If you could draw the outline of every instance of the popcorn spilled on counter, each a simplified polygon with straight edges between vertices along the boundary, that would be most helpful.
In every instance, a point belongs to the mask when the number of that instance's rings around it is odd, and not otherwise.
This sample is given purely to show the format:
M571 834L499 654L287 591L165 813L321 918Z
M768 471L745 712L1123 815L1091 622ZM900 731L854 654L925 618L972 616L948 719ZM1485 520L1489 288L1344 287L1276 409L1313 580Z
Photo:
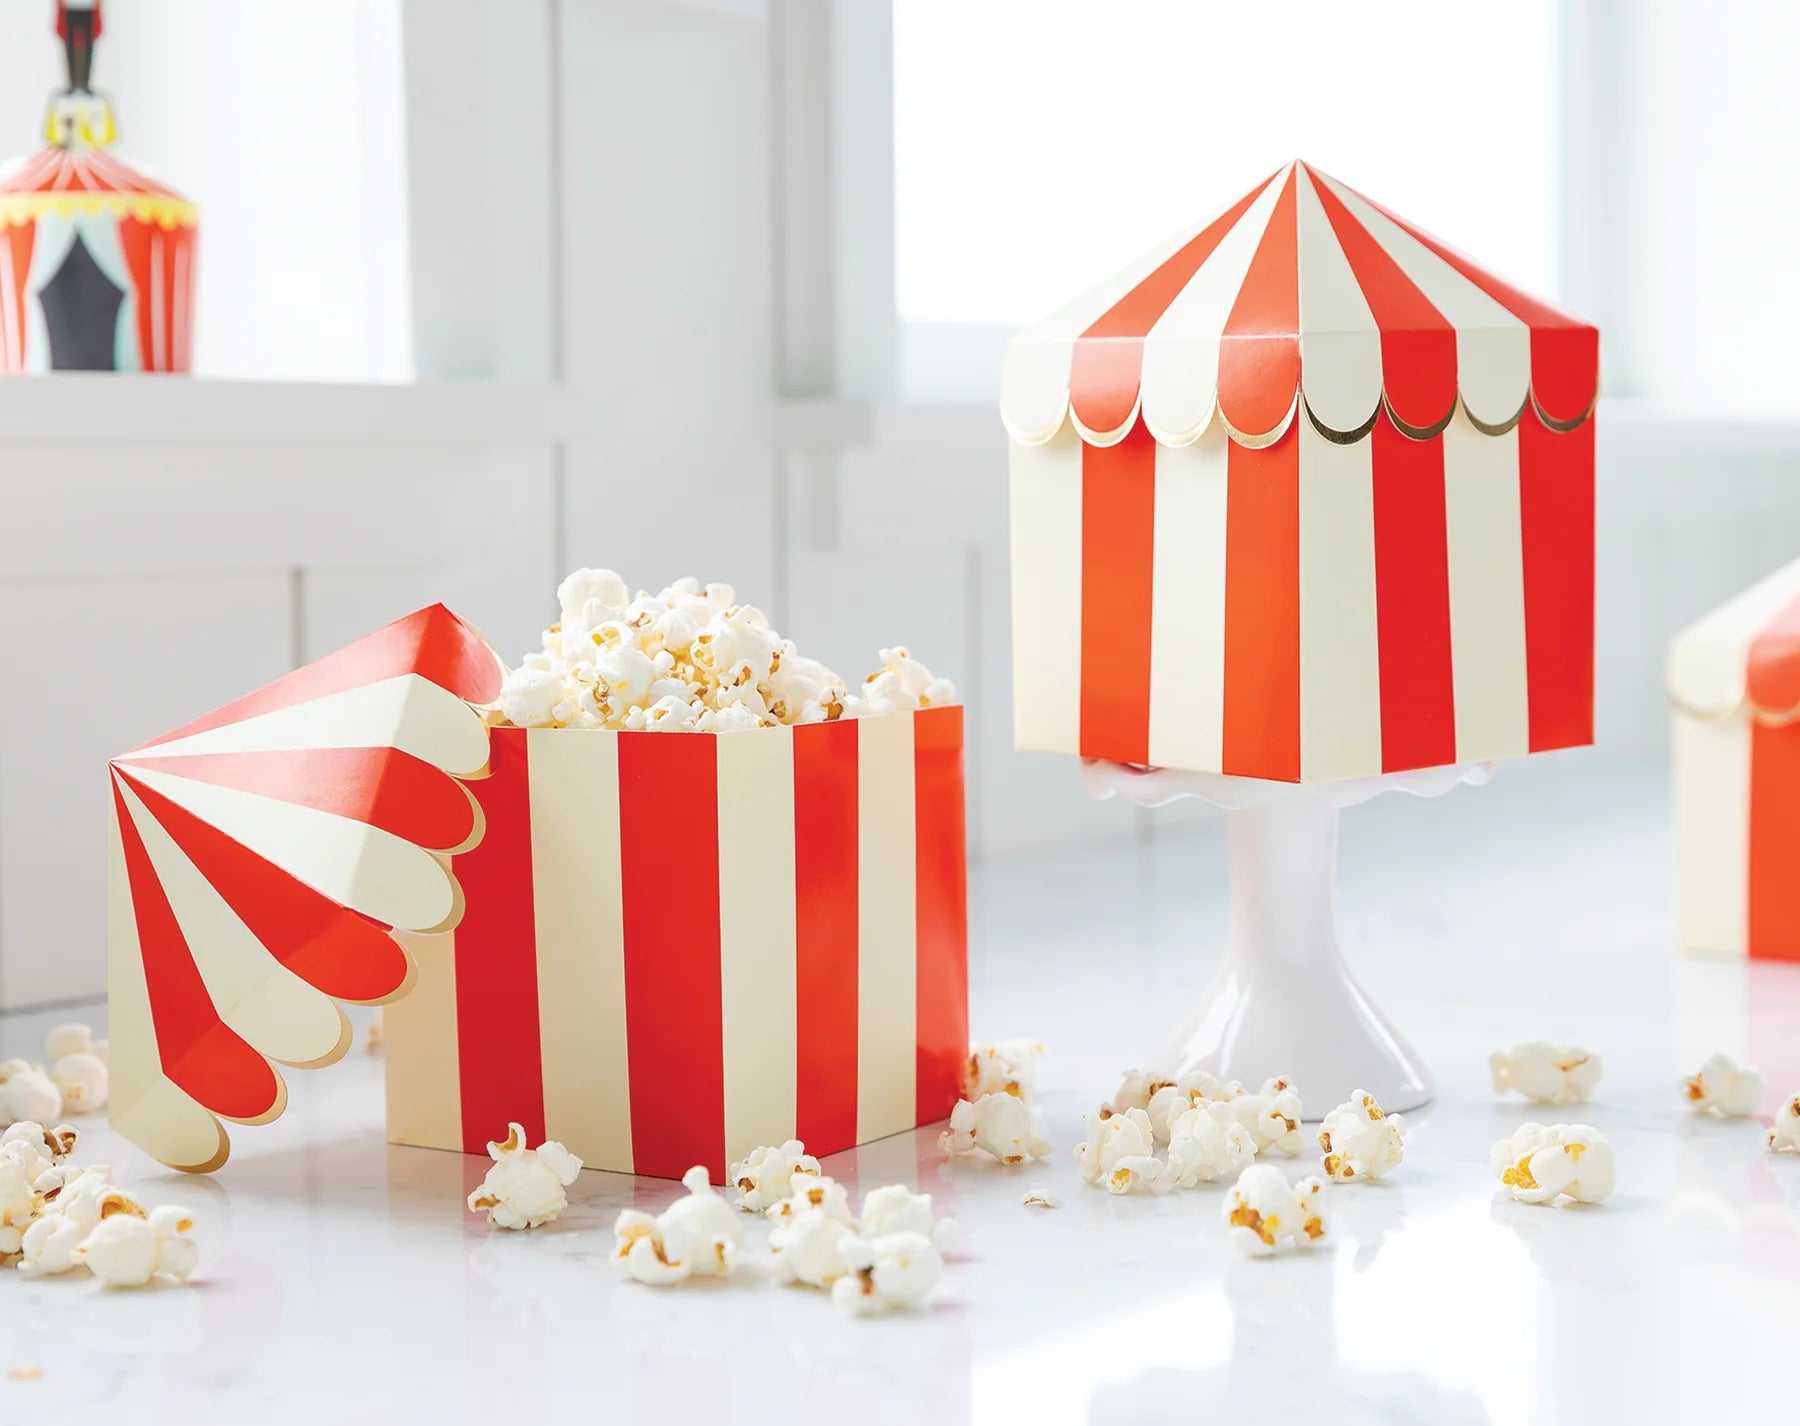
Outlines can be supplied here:
M490 1226L520 1231L553 1221L567 1205L566 1186L575 1182L582 1162L557 1141L547 1141L534 1150L527 1148L522 1126L512 1122L506 1142L490 1142L487 1148L494 1161L480 1186L468 1196L468 1210L487 1213Z
M1144 1107L1150 1118L1156 1142L1161 1145L1169 1144L1174 1122L1191 1108L1203 1103L1236 1101L1245 1094L1244 1087L1236 1081L1223 1082L1204 1071L1170 1080L1152 1081L1153 1086ZM1115 1097L1113 1112L1124 1112L1119 1101L1127 1096Z
M1257 1155L1257 1143L1251 1132L1243 1125L1231 1101L1199 1102L1181 1114L1173 1125L1162 1182L1169 1187L1191 1187L1238 1175Z
M1178 1084L1174 1077L1136 1069L1126 1072L1120 1087L1111 1100L1102 1106L1103 1112L1109 1114L1122 1114L1133 1108L1147 1111L1152 1098L1161 1089ZM1211 1076L1201 1076L1207 1080Z
M1322 1180L1310 1176L1290 1185L1283 1171L1274 1165L1254 1164L1244 1169L1226 1198L1222 1210L1232 1245L1247 1256L1270 1256L1287 1244L1305 1249L1327 1234Z
M871 1315L895 1309L916 1307L925 1300L942 1276L943 1265L940 1251L930 1238L916 1232L898 1232L872 1238L855 1237L844 1244L844 1259L851 1271L832 1285L832 1300L851 1315Z
M1510 1052L1494 1052L1489 1059L1494 1094L1502 1095L1514 1089L1531 1102L1559 1106L1589 1101L1603 1074L1601 1058L1577 1047L1530 1041L1513 1047Z
M1086 1117L1086 1138L1074 1151L1080 1177L1089 1183L1102 1184L1113 1194L1126 1194L1140 1187L1154 1191L1161 1183L1163 1165L1154 1155L1154 1134L1146 1110L1130 1106L1122 1112L1109 1114L1091 1113Z
M1768 1132L1767 1141L1770 1152L1800 1152L1800 1093L1788 1099L1776 1112L1773 1126Z
M940 1150L951 1155L983 1151L1006 1165L1017 1165L1046 1155L1051 1147L1040 1131L1035 1114L1025 1100L1008 1093L989 1093L975 1101L959 1100L951 1113L948 1129L940 1134Z
M740 1191L736 1206L743 1212L761 1213L823 1176L818 1160L805 1152L804 1142L797 1140L789 1140L779 1146L763 1146L755 1149L743 1160L729 1165L728 1180Z
M76 1261L86 1266L94 1276L109 1287L133 1287L146 1285L159 1275L185 1282L198 1264L198 1249L190 1236L194 1221L185 1209L170 1206L153 1210L147 1217L124 1214L103 1218L73 1255Z
M962 1095L972 1103L989 1094L1008 1094L1029 1103L1036 1089L1037 1063L1046 1053L1045 1046L1039 1042L1027 1039L1011 1039L973 1046L962 1075Z
M1299 1126L1302 1115L1302 1106L1298 1091L1287 1078L1268 1079L1255 1094L1239 1093L1228 1101L1239 1122L1252 1137L1257 1155L1277 1153L1296 1158L1305 1148L1305 1140Z
M689 1193L656 1216L637 1210L623 1210L615 1223L614 1266L635 1280L650 1286L665 1286L694 1277L729 1277L736 1266L740 1231L738 1215L712 1187L706 1168L695 1165L681 1179Z
M1325 1174L1336 1181L1377 1180L1401 1165L1404 1155L1406 1126L1401 1115L1386 1115L1372 1095L1358 1089L1351 1100L1333 1109L1324 1119L1319 1136Z
M1525 1123L1509 1139L1498 1141L1490 1151L1491 1166L1513 1198L1524 1203L1549 1204L1566 1195L1575 1202L1596 1203L1603 1201L1614 1188L1614 1156L1610 1144L1596 1129L1583 1125Z
M1761 1102L1766 1088L1764 1076L1756 1068L1739 1065L1726 1055L1716 1054L1707 1059L1697 1074L1683 1081L1682 1088L1689 1107L1698 1113L1709 1113L1722 1118L1744 1117L1755 1113Z
M44 1068L21 1059L0 1061L0 1122L9 1125L21 1122L50 1123L61 1117L63 1110L62 1094Z
M541 646L504 680L498 701L500 718L514 726L723 733L954 704L955 689L900 646L879 651L883 665L854 690L826 665L802 655L772 628L761 610L737 603L732 586L681 579L659 592L630 595L623 579L611 570L583 569L571 573L558 588L559 618L542 635Z
M109 1091L109 1059L107 1041L94 1041L88 1024L75 1023L55 1027L46 1038L46 1057L50 1064L49 1077L62 1096L62 1112L72 1115L97 1113L105 1108Z

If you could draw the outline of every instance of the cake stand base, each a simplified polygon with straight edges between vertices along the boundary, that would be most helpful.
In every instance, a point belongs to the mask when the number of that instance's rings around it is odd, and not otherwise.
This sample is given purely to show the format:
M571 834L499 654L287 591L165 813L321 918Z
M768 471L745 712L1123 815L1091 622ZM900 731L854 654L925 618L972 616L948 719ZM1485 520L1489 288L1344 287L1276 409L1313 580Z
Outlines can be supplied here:
M1201 998L1143 1067L1170 1077L1201 1070L1254 1087L1273 1074L1290 1076L1318 1114L1361 1088L1392 1113L1414 1110L1433 1098L1433 1082L1423 1062L1358 984L1340 952L1333 897L1340 809L1389 790L1433 797L1463 783L1479 785L1489 778L1488 764L1418 770L1347 782L1292 784L1088 761L1082 774L1089 794L1100 799L1120 796L1147 808L1194 796L1224 809L1227 816L1230 887L1224 962Z

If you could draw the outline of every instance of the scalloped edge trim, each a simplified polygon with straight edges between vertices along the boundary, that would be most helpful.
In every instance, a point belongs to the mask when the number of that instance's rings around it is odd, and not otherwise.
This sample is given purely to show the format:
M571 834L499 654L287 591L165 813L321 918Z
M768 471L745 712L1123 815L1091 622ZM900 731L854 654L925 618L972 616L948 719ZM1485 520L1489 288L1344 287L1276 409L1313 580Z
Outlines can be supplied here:
M0 228L31 223L48 214L66 218L81 214L108 214L119 217L130 217L168 230L198 226L199 208L192 201L163 194L129 192L114 190L60 190L40 192L0 194Z

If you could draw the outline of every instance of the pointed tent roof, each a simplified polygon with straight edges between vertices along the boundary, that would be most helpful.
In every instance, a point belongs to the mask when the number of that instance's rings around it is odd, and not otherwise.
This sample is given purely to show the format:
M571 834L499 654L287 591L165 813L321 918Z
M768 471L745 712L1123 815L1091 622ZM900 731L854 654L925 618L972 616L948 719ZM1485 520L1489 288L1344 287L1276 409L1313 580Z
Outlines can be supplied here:
M1051 440L1067 417L1090 445L1115 445L1140 417L1157 440L1174 446L1194 442L1217 416L1233 441L1257 447L1280 439L1301 407L1327 437L1349 443L1366 436L1384 403L1398 428L1421 439L1444 429L1460 401L1476 427L1496 435L1513 427L1531 403L1546 424L1566 430L1587 419L1597 391L1597 331L1508 284L1390 211L1303 162L1294 161L1201 227L1186 231L1012 340L1002 377L1002 414L1011 436L1030 445Z
M165 1164L199 1172L219 1167L230 1150L220 1119L267 1123L285 1108L286 1087L273 1062L308 1067L333 1063L349 1046L348 1024L335 1001L378 1003L400 997L411 985L415 968L389 929L425 932L452 927L462 914L461 895L444 857L476 844L483 830L478 804L458 780L486 772L488 731L478 707L497 696L503 665L477 632L439 604L422 610L111 761L113 808L109 950L110 1120L116 1129Z

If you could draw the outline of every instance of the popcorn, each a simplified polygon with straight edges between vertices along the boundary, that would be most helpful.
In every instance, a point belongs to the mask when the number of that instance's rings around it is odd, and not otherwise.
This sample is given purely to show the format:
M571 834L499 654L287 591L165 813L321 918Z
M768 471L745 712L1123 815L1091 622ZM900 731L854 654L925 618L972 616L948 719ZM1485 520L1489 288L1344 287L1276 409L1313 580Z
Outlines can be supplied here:
M1133 1069L1126 1074L1120 1088L1111 1100L1103 1106L1104 1111L1114 1114L1121 1114L1132 1108L1147 1111L1150 1101L1158 1090L1178 1083L1173 1077Z
M801 1207L783 1218L771 1234L770 1245L775 1255L775 1269L780 1280L816 1287L828 1287L851 1271L844 1255L844 1244L857 1236L856 1228L818 1207Z
M1519 1127L1509 1139L1496 1142L1490 1152L1491 1166L1511 1195L1520 1202L1548 1204L1565 1195L1576 1202L1595 1203L1603 1201L1614 1187L1614 1156L1609 1142L1592 1127L1581 1125L1546 1125L1527 1123Z
M1723 1054L1710 1057L1697 1074L1683 1082L1683 1090L1690 1107L1696 1112L1709 1112L1721 1118L1743 1117L1755 1113L1762 1100L1766 1086L1763 1074L1753 1067L1740 1066Z
M1173 1124L1163 1182L1168 1187L1190 1187L1239 1174L1254 1158L1258 1150L1254 1135L1241 1121L1233 1101L1201 1101L1182 1112Z
M1062 1200L1054 1194L1044 1190L1030 1190L1021 1199L1021 1205L1029 1208L1058 1209L1063 1206Z
M959 1100L952 1113L948 1129L940 1135L940 1149L949 1154L984 1151L1008 1166L1046 1155L1051 1147L1038 1130L1033 1114L1024 1100L1007 1093L989 1093L975 1101Z
M1602 1075L1602 1063L1599 1057L1577 1047L1538 1042L1515 1045L1510 1052L1494 1052L1489 1059L1494 1094L1501 1095L1514 1088L1533 1103L1562 1106L1589 1100Z
M61 1116L63 1105L61 1093L41 1066L30 1064L20 1058L0 1062L0 1121L8 1125L24 1121L47 1123Z
M766 1215L770 1220L778 1223L813 1209L821 1210L829 1217L853 1227L857 1224L850 1208L848 1194L844 1186L828 1176L820 1174L812 1183L803 1181L796 1186L791 1196L766 1209Z
M935 677L905 649L882 650L884 665L856 695L828 666L800 654L755 606L739 604L731 586L680 579L660 592L628 596L623 580L611 570L581 569L570 574L558 588L559 618L502 684L498 717L513 726L723 733L954 703L954 685Z
M1277 1166L1253 1164L1243 1170L1227 1196L1222 1210L1232 1245L1248 1256L1274 1255L1284 1244L1307 1247L1326 1234L1322 1180L1311 1176L1291 1185Z
M160 1274L185 1282L197 1265L198 1249L189 1235L194 1222L186 1209L164 1206L153 1211L148 1217L123 1215L105 1218L74 1253L75 1261L85 1264L99 1281L110 1287L141 1287Z
M1170 1081L1160 1081L1149 1095L1146 1106L1157 1144L1165 1145L1169 1142L1173 1124L1181 1115L1197 1105L1217 1101L1234 1101L1244 1094L1243 1086L1235 1081L1226 1083L1202 1071Z
M1787 1100L1777 1111L1773 1125L1766 1136L1770 1152L1794 1151L1800 1153L1800 1093Z
M1238 1121L1252 1137L1257 1154L1278 1153L1288 1157L1297 1157L1303 1150L1305 1141L1299 1126L1302 1115L1302 1106L1298 1092L1289 1080L1281 1077L1265 1081L1258 1093L1225 1096Z
M67 1054L55 1061L49 1076L61 1096L63 1110L73 1116L100 1112L107 1103L109 1087L109 1071L106 1062L90 1052L78 1051Z
M74 1129L66 1125L59 1125L53 1129L46 1129L41 1122L24 1119L13 1123L0 1133L0 1150L11 1144L25 1144L51 1163L60 1162L73 1152L78 1136Z
M615 1223L615 1265L634 1280L653 1286L668 1285L693 1276L729 1276L735 1266L740 1229L737 1214L710 1185L709 1175L703 1165L689 1168L682 1181L689 1193L655 1217L637 1210L623 1210Z
M1080 1174L1088 1183L1103 1183L1111 1193L1124 1194L1141 1184L1153 1190L1160 1184L1163 1170L1153 1152L1154 1135L1146 1110L1133 1107L1112 1115L1088 1114L1086 1122L1087 1140L1076 1147L1075 1156Z
M51 1030L46 1038L45 1057L52 1065L70 1054L83 1053L93 1055L104 1064L109 1063L108 1042L104 1040L95 1041L92 1037L91 1027L84 1023L71 1023L57 1026Z
M21 1271L41 1275L56 1275L77 1266L76 1251L103 1218L120 1215L142 1216L143 1210L130 1195L111 1186L109 1169L101 1164L84 1169L67 1164L46 1169L32 1185L42 1206L38 1217L23 1234Z
M39 1208L39 1201L25 1167L15 1161L0 1159L0 1258L8 1258L20 1252L24 1235L35 1219Z
M976 1101L988 1094L1005 1093L1029 1103L1036 1087L1037 1062L1046 1052L1042 1043L1027 1039L1011 1039L973 1046L962 1073L962 1093L967 1100Z
M777 1147L764 1146L756 1148L743 1160L729 1165L728 1180L739 1189L738 1208L746 1212L763 1212L822 1176L818 1159L805 1153L803 1141L790 1140Z
M512 1123L505 1142L490 1142L487 1149L495 1162L467 1202L471 1212L487 1211L490 1226L519 1230L540 1226L555 1219L567 1205L566 1186L574 1182L582 1166L580 1160L557 1141L547 1141L535 1150L527 1149L522 1125Z
M1338 1181L1379 1178L1401 1165L1404 1153L1405 1124L1401 1115L1386 1115L1372 1096L1358 1089L1350 1101L1332 1110L1324 1119L1318 1141L1324 1154L1323 1167L1327 1176Z
M942 1256L930 1238L916 1232L899 1232L872 1238L847 1239L842 1248L850 1273L835 1282L832 1289L833 1301L852 1315L871 1315L893 1309L914 1307L923 1302L942 1276Z
M960 1239L960 1230L954 1219L934 1217L931 1195L913 1193L903 1185L895 1184L870 1190L864 1199L858 1232L866 1238L878 1238L904 1232L916 1233L929 1239L940 1249L951 1248Z

